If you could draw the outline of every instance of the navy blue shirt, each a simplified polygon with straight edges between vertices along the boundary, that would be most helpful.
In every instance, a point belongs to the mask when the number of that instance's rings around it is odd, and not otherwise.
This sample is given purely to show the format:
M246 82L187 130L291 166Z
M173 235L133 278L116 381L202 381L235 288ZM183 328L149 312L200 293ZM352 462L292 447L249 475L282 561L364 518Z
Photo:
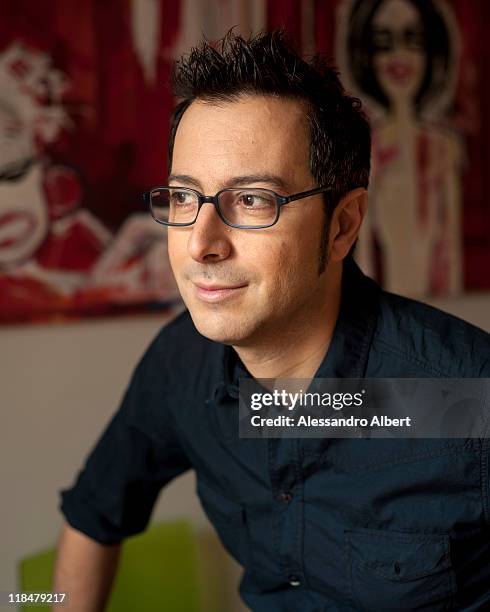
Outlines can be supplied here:
M197 472L197 491L205 511L228 551L245 567L240 592L247 605L256 612L451 610L490 610L490 439L240 439L238 435L238 378L249 375L233 348L208 340L197 332L187 311L161 330L136 368L122 404L92 451L72 488L62 492L62 511L70 525L101 543L114 543L145 529L158 493L172 478L191 468ZM466 323L429 306L382 291L349 260L343 274L341 309L330 346L315 376L320 377L426 377L435 378L490 377L490 335Z

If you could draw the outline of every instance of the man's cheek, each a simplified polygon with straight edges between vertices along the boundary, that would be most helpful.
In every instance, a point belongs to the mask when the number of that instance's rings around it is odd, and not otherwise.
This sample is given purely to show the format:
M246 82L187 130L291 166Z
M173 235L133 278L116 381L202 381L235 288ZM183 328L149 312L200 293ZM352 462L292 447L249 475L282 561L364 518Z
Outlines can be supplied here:
M182 246L179 242L178 237L171 237L169 233L168 242L168 255L170 264L175 275L177 276L183 264L183 251Z

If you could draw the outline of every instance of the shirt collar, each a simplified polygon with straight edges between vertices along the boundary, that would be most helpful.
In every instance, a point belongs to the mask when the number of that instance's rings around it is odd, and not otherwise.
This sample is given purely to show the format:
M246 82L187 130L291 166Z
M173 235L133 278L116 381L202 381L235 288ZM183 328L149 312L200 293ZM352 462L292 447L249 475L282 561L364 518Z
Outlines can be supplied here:
M340 311L329 348L315 375L316 378L361 378L365 376L370 349L378 317L380 288L374 281L364 275L352 258L348 257L344 264Z
M364 275L352 258L348 257L344 262L341 293L341 302L339 314L329 348L315 374L315 378L361 378L365 376L370 348L377 321L380 289L376 283ZM237 399L238 395L238 387L239 379L251 376L235 351L231 346L221 345L221 374L220 379L214 390L215 397Z

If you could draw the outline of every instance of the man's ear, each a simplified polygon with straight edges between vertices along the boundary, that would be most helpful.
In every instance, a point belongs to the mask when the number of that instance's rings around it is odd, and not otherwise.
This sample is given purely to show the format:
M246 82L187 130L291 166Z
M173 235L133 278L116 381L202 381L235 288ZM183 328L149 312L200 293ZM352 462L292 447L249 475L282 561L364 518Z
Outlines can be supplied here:
M347 193L340 201L333 212L330 225L329 240L329 261L340 261L346 257L358 236L362 222L367 211L368 202L367 191L363 188L358 188Z

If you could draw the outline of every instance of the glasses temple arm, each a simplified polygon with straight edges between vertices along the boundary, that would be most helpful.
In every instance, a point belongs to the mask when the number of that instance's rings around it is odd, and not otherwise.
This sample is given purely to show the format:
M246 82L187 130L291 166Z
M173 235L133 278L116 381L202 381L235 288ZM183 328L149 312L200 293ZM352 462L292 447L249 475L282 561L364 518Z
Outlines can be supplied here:
M311 196L333 190L331 187L320 187L315 189L302 192L288 196L282 197L281 204L285 204L293 201L301 199L308 196Z

